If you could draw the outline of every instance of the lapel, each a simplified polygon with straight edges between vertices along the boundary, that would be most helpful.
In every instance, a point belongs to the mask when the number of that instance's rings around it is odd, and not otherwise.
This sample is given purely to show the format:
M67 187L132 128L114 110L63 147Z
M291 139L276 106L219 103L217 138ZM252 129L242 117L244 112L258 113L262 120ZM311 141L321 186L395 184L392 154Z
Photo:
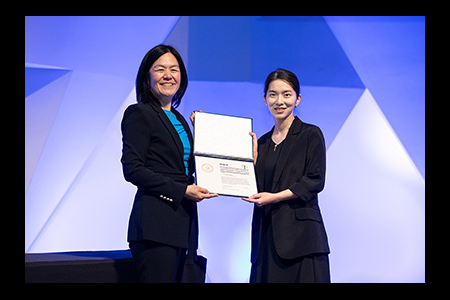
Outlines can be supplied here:
M303 123L299 118L295 117L294 121L291 126L285 139L275 170L274 177L272 185L272 192L277 188L277 184L286 165L288 161L290 155L296 143L297 137L301 130ZM268 144L270 143L265 143Z
M153 109L154 109L162 123L168 131L170 134L178 150L180 159L183 161L183 157L184 153L183 145L179 136L173 125L166 114L166 113L163 112L162 108L152 103L150 103ZM178 112L174 112L176 115L179 120L179 114ZM187 127L183 124L186 123L181 121L181 122L185 128ZM172 108L172 112L176 110Z

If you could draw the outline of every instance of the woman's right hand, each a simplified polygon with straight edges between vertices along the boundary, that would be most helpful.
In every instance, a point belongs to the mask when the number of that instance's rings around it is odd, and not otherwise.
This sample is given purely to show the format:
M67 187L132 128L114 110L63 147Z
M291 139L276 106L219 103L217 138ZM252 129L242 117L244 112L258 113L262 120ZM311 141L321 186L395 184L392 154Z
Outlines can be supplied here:
M194 201L199 202L206 198L218 197L218 194L212 194L205 188L203 188L194 184L191 185L188 185L185 193L185 197L190 200Z
M252 132L250 132L248 133L252 136L253 144L253 152L254 164L256 164L258 155L258 142L256 134Z

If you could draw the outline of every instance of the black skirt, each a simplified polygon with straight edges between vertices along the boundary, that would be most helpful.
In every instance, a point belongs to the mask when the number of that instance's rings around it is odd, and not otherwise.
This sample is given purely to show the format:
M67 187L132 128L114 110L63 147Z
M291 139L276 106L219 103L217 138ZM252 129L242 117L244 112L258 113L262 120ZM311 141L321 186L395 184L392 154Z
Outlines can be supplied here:
M260 242L257 261L252 264L250 279L250 283L330 283L330 275L328 254L316 254L300 257L293 259L284 259L279 256L276 251L273 236L271 220L270 204L264 208L264 214L262 222L262 229Z
M316 254L300 257L293 259L284 259L279 256L276 251L273 237L271 204L263 207L261 223L260 241L257 260L252 266L250 278L250 282L255 283L330 283L330 276L328 254ZM277 145L270 139L271 146L264 165L264 191L272 191L272 185L276 166L282 147L284 147L284 141Z

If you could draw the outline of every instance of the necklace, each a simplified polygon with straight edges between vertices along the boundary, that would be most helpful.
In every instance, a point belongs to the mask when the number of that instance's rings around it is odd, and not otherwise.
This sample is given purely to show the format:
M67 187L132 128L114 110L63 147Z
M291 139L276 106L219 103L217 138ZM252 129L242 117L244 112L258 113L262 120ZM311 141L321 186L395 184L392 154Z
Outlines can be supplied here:
M276 151L278 145L279 145L285 140L281 141L281 142L277 144L274 142L274 147L273 151Z
M277 147L282 143L283 143L286 137L285 136L282 140L277 143L275 142L273 138L271 138L271 140L274 144L273 152L274 151L276 151Z

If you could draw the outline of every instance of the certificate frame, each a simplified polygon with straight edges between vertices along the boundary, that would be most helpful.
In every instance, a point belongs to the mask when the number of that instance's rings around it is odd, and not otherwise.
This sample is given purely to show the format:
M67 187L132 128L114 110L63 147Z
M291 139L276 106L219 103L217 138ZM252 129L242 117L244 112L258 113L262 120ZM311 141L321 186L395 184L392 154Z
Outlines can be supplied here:
M253 156L253 142L249 132L253 130L253 120L250 118L200 112L195 112L194 125L194 155L196 170L196 184L207 189L212 193L216 193L223 196L242 197L248 197L258 192L254 167Z

